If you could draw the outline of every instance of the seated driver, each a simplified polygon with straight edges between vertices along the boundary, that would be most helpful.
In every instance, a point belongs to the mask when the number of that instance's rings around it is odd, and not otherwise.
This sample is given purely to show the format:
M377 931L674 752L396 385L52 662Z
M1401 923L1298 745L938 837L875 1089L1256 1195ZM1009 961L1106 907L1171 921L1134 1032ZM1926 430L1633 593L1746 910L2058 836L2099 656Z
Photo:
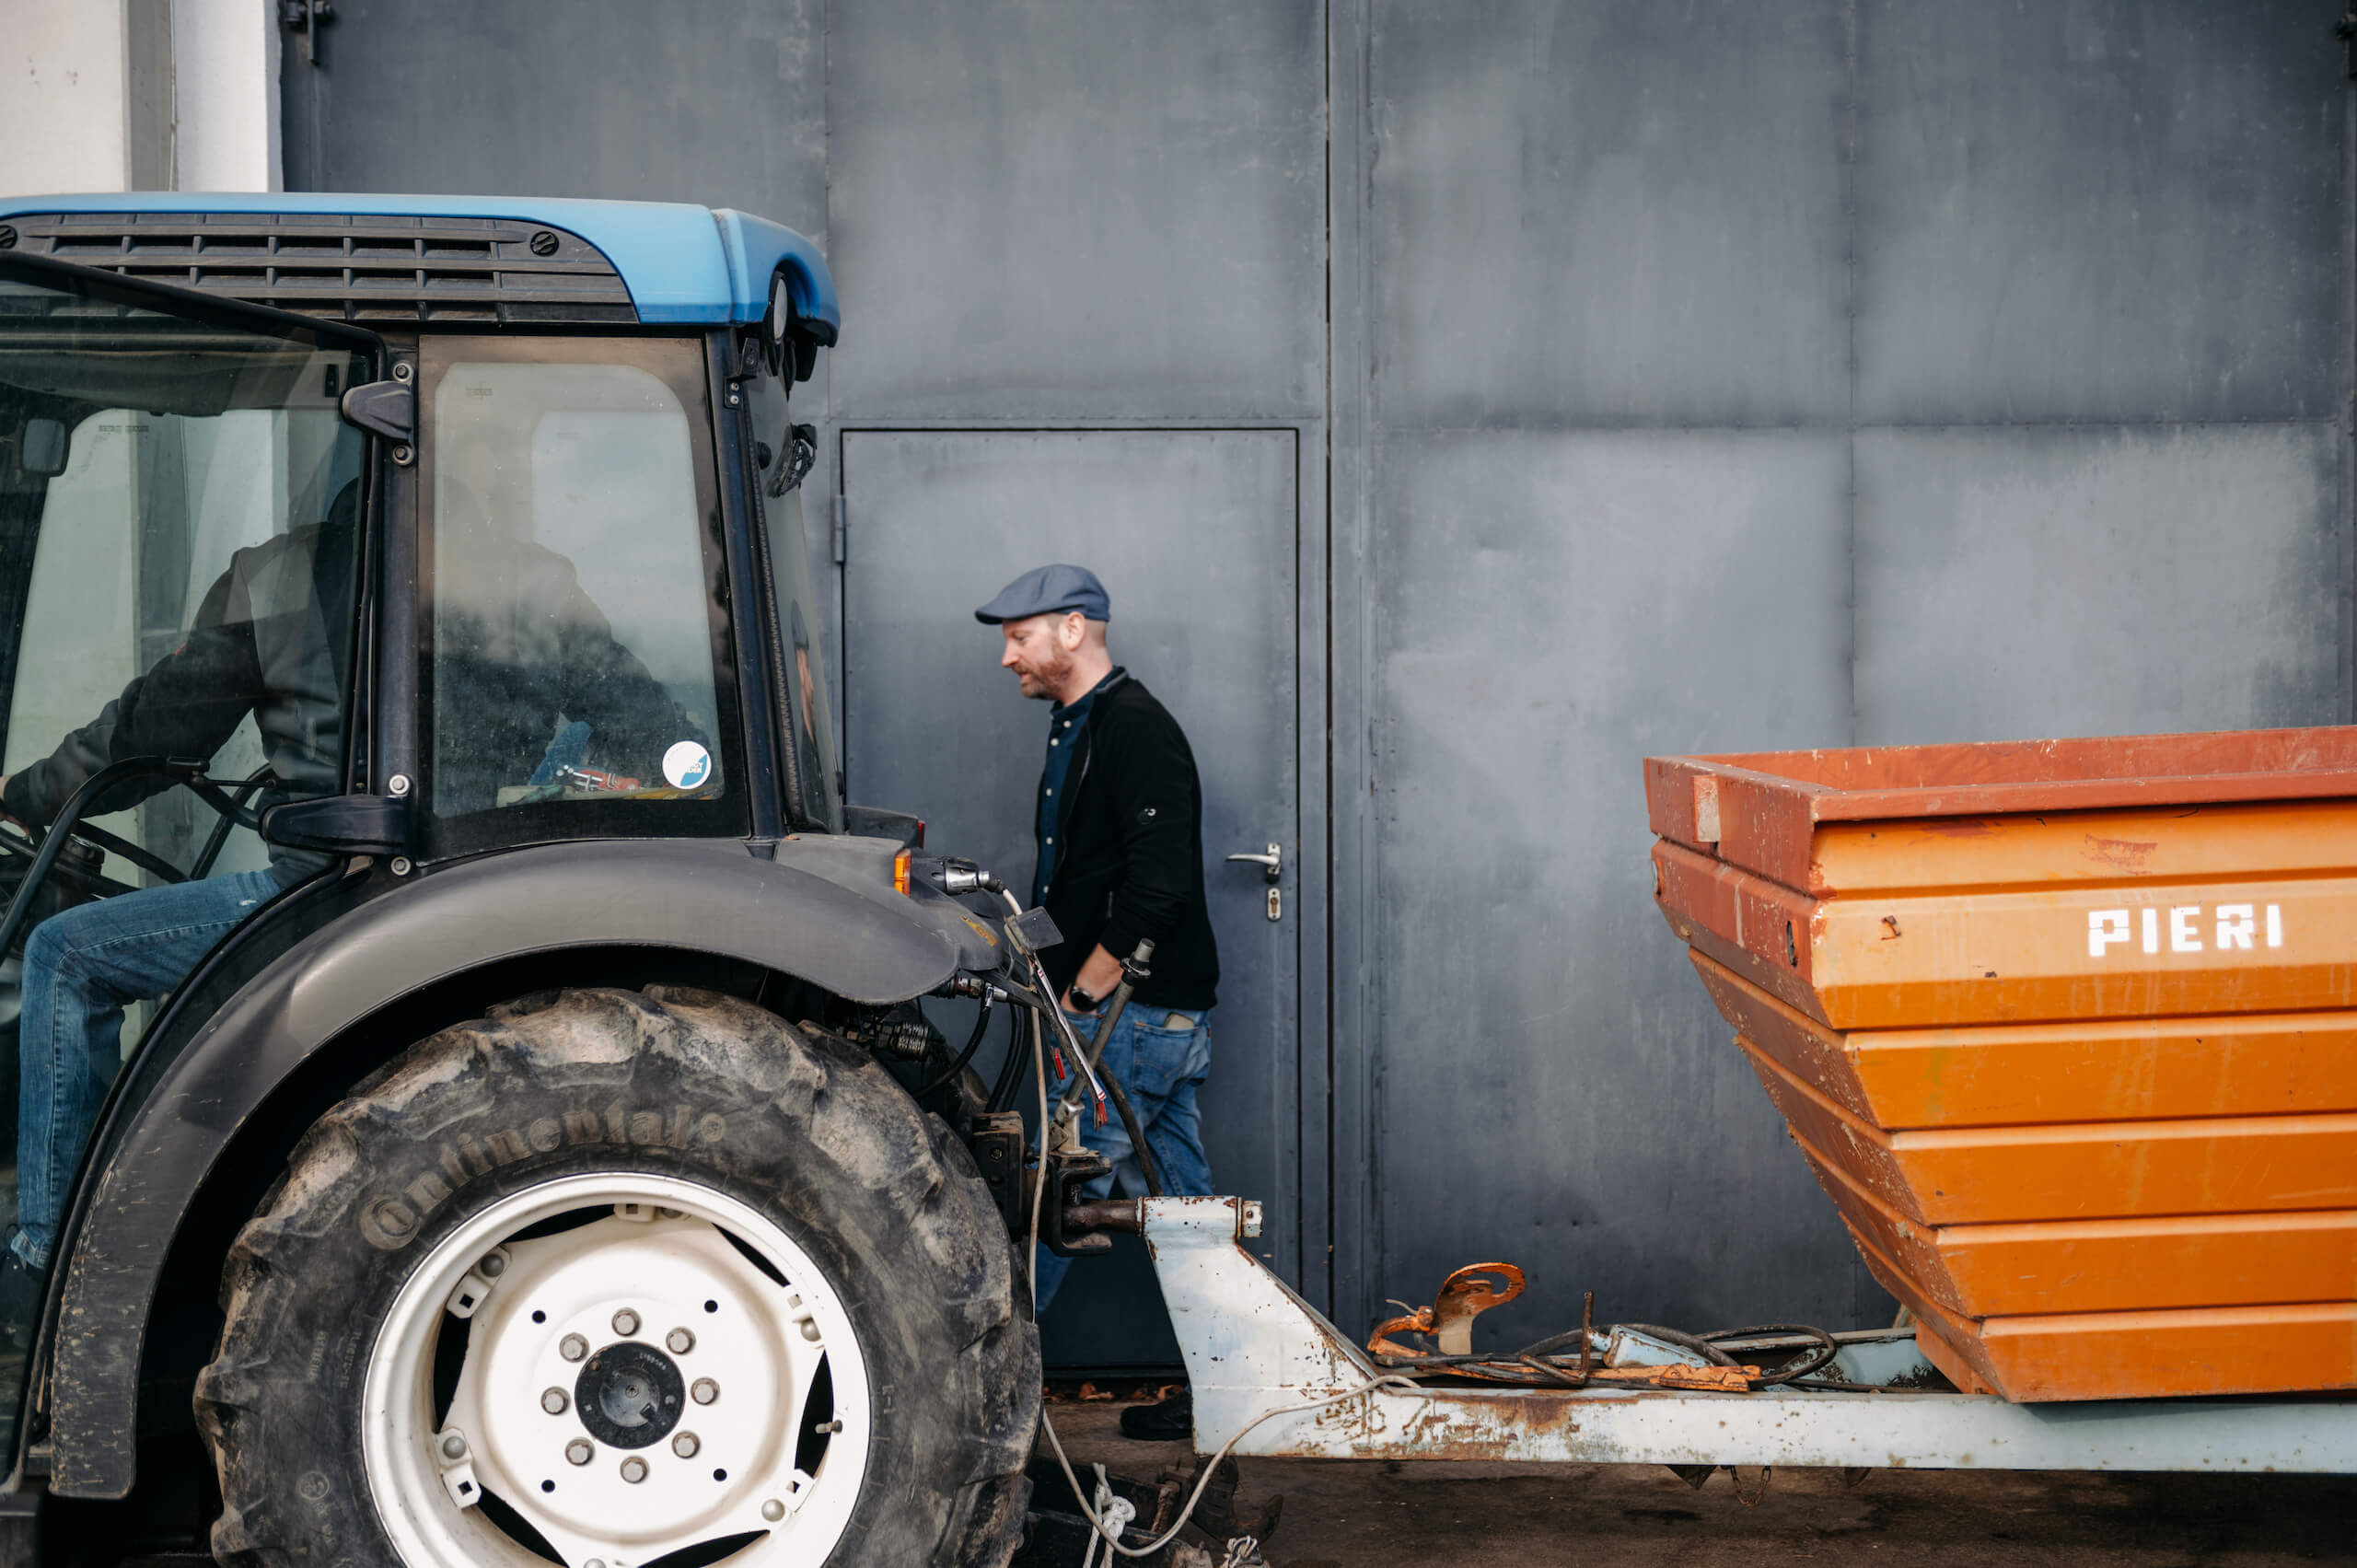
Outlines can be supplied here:
M0 781L0 813L44 828L88 779L111 763L136 756L212 757L250 714L273 775L263 803L339 791L353 578L358 548L356 482L339 493L326 519L239 552L203 599L189 636L43 759ZM170 993L215 944L268 900L326 868L332 857L272 845L270 868L159 886L75 906L36 925L26 944L20 997L17 1224L0 1252L0 1330L29 1343L68 1188L120 1061L125 1005ZM471 765L435 785L444 814L488 804L491 780L527 778L563 721L589 726L606 756L627 761L692 733L666 691L610 634L562 556L517 540L506 551L496 621L508 629L564 626L563 636L479 637L481 617L435 661L448 734L461 738ZM123 810L171 786L171 780L149 774L125 781L91 804L86 818Z

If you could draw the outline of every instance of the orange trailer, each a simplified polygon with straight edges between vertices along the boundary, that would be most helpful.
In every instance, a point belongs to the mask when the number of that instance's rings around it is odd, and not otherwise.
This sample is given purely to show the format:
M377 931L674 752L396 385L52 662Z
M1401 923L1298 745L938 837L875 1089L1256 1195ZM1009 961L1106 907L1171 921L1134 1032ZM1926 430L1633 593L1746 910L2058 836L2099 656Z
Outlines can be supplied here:
M2357 727L1648 759L1645 774L1658 903L1875 1273L1922 1321L1922 1348L1961 1388L2026 1401L2357 1389Z

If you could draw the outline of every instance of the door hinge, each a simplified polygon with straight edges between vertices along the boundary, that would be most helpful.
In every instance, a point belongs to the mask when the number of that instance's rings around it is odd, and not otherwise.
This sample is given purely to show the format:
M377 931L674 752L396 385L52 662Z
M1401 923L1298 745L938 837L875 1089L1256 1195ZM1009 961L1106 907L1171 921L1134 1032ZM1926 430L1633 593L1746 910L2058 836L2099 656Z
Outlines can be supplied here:
M331 0L279 0L278 8L280 27L301 35L305 63L315 67L318 64L317 43L319 29L335 19Z
M340 409L343 421L392 441L392 455L397 464L406 465L412 460L415 424L415 396L412 387L413 374L405 364L396 367L395 378L351 386L341 395Z
M838 494L833 499L833 512L831 532L831 561L839 566L847 563L848 495Z

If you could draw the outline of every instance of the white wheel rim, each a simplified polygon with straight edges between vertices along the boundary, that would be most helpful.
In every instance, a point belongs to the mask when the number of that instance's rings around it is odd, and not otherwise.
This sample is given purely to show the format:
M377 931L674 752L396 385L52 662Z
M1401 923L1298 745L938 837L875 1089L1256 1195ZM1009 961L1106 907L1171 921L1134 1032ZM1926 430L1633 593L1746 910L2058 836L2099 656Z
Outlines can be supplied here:
M807 1254L778 1226L745 1204L708 1187L655 1174L617 1172L553 1179L500 1201L436 1245L401 1287L371 1348L363 1403L362 1458L377 1512L405 1562L423 1568L545 1568L547 1559L523 1545L480 1504L486 1491L536 1529L570 1568L632 1568L690 1547L750 1535L726 1562L755 1568L821 1563L842 1537L862 1486L871 1426L867 1366L836 1291ZM441 1423L434 1422L435 1345L463 1322L467 1343L457 1388ZM809 1474L795 1466L805 1426L830 1418L839 1423ZM612 1214L555 1235L517 1240L519 1231L563 1214L602 1208ZM810 1411L810 1396L823 1361L832 1388L832 1411ZM721 1233L724 1229L771 1264L785 1283L774 1281Z

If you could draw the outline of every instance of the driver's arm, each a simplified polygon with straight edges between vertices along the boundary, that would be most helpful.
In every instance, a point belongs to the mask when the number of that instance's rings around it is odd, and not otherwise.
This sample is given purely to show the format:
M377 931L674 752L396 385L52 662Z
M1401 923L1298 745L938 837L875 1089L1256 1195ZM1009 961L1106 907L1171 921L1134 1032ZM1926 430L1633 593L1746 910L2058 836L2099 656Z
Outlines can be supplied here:
M88 724L67 735L49 756L0 781L0 807L16 819L36 825L51 823L75 790L104 767L124 759L145 755L205 759L219 749L262 693L250 611L235 615L234 566L208 589L187 640L133 681ZM169 786L170 780L148 776L128 780L110 790L85 815L97 816L127 808Z

